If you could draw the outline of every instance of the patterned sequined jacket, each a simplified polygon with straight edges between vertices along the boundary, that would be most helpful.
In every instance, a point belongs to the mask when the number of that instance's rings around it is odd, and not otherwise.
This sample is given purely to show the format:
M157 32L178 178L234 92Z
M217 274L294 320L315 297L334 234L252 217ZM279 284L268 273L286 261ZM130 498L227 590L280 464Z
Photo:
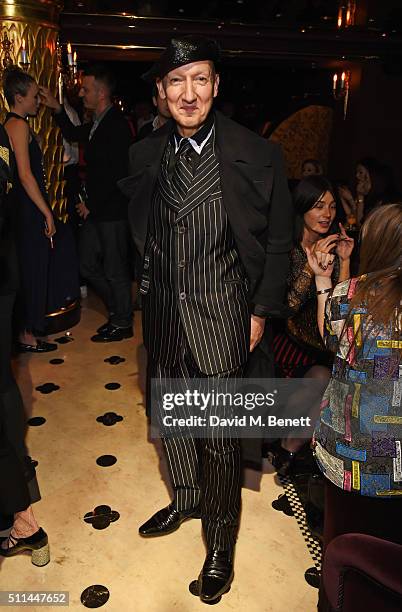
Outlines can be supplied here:
M326 477L340 488L372 497L402 497L402 410L401 406L402 386L402 329L395 329L390 325L374 325L364 305L358 306L350 312L350 302L364 276L341 282L334 289L331 297L327 300L325 317L326 345L336 353L331 380L324 395L321 408L321 417L315 433L315 453L319 464Z

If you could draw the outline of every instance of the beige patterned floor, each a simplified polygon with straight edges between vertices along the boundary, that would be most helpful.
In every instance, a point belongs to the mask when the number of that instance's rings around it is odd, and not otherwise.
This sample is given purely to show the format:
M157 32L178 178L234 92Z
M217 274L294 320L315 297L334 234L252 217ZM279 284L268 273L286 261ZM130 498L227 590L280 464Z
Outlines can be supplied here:
M37 518L49 535L52 560L45 568L35 568L26 554L0 562L0 590L64 590L70 593L70 610L85 610L80 601L81 592L91 584L103 584L110 590L110 599L101 609L111 612L191 612L208 609L188 591L188 583L196 578L205 557L199 521L186 522L177 532L163 538L144 540L137 535L137 527L155 511L169 502L169 495L163 478L165 470L156 446L149 440L142 402L145 356L141 341L139 317L137 315L135 339L109 345L97 345L88 340L94 329L104 321L96 300L85 300L80 325L72 330L75 341L59 347L58 351L49 355L22 355L15 366L29 415L46 417L46 423L40 427L29 427L28 439L31 455L40 462L37 470L43 499L33 507ZM235 568L236 576L231 590L215 609L254 612L312 612L316 609L317 591L305 583L304 573L313 563L294 518L272 509L271 503L282 491L272 475L247 472L243 499L243 509ZM120 520L99 532L83 521L84 514L101 504L107 504L120 513ZM96 422L96 417L112 410L125 419L110 428ZM107 468L98 467L95 460L104 453L117 456L117 464ZM40 394L34 387L51 381L61 386L60 390L48 395ZM114 366L103 361L112 354L127 358L125 362ZM115 392L104 389L106 382L118 382L123 386ZM50 365L48 360L55 357L65 358L63 365ZM34 606L30 610L47 609Z

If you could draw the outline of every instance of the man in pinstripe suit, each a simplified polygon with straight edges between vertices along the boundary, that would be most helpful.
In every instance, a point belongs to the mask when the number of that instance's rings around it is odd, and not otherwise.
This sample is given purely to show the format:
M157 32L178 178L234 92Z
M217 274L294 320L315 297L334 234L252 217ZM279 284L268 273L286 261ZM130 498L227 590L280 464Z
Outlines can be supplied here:
M261 340L267 316L280 313L284 292L292 225L291 203L281 153L278 146L263 139L211 109L218 91L219 79L216 69L219 51L216 42L200 38L187 37L173 40L148 75L156 80L160 96L166 100L173 120L130 149L130 175L120 186L131 198L129 213L133 237L144 258L142 284L144 342L148 352L148 379L226 378L241 377L249 354ZM197 592L205 603L217 602L230 587L233 576L233 555L239 522L241 479L240 440L210 435L207 439L171 437L163 439L175 499L140 527L140 535L147 537L171 533L187 519L201 517L207 548L207 556L198 580Z

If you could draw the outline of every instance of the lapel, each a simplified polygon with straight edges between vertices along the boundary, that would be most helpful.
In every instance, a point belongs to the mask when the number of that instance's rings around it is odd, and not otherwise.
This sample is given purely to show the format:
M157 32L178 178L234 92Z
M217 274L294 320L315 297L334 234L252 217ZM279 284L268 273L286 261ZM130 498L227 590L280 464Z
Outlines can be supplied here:
M165 125L134 145L130 150L130 170L133 174L119 182L119 187L130 200L129 207L129 217L136 244L143 255L148 225L148 219L152 203L152 199L164 151L172 130L172 122L168 121Z
M173 147L171 143L167 142L166 150L166 155L163 155L158 176L158 185L161 193L164 199L169 206L170 207L177 212L180 208L182 204L182 200L179 193L176 190L170 178L168 169L170 156L173 152Z
M272 148L269 142L216 111L216 149L220 164L220 176L223 201L230 223L239 243L247 244L249 240L249 233L261 226L262 214L266 219L273 183Z
M113 119L115 115L116 111L113 105L107 112L97 127L91 138L88 142L88 148L96 150L100 145L105 143L106 139L105 136L108 131L109 124ZM93 123L90 124L89 135L93 125ZM100 143L96 142L100 139Z
M215 138L214 132L212 138L202 150L200 162L193 180L184 201L177 201L175 208L177 211L176 221L179 221L190 213L204 201L205 201L215 192L219 190L219 163L217 158L214 154Z
M268 200L272 188L273 176L270 143L259 136L221 114L220 112L216 112L216 131L217 151L222 168L222 183L223 195L229 196L228 201L229 207L239 206L244 210L244 206L258 204L258 197ZM250 197L245 201L239 198L246 187ZM240 194L234 186L241 187Z

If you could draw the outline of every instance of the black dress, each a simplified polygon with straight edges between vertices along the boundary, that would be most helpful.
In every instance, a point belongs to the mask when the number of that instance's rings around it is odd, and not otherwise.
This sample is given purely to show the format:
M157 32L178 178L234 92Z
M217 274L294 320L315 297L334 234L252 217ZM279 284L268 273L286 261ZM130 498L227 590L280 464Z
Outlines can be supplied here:
M12 196L16 210L17 217L16 228L16 240L20 274L21 312L20 328L30 332L43 333L45 329L45 319L47 308L48 283L50 251L50 242L45 233L45 220L43 214L30 198L21 183L17 174L15 178ZM42 153L35 135L31 133L31 139L29 145L29 156L32 173L38 185L44 199L48 200ZM5 124L12 117L25 121L22 117L13 113L8 113Z
M16 512L26 509L29 504L40 497L31 498L27 485L28 482L36 483L35 471L29 470L25 462L26 451L24 440L25 415L21 396L12 374L11 365L11 321L13 304L18 283L17 262L14 244L14 213L12 203L7 194L8 188L13 179L13 159L7 135L4 129L0 124L0 525L5 526L2 515L12 515Z
M299 243L293 247L290 256L290 267L288 277L287 303L290 310L290 315L287 319L285 329L278 330L273 341L274 356L277 375L281 377L302 378L313 365L321 365L331 369L333 360L333 354L327 351L321 338L316 320L317 302L314 275L308 263L306 254ZM336 256L334 266L333 279L337 282L339 275L339 261Z

